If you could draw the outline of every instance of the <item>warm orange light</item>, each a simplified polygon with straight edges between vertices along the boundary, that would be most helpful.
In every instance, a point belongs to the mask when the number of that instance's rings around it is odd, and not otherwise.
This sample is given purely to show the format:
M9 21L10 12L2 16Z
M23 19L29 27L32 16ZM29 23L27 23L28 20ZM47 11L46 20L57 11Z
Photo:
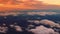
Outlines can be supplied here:
M54 5L54 2L51 2L52 0L47 1L49 0L9 0L3 1L5 0L0 0L0 10L4 10L7 9L5 10L10 9L8 10L13 9L41 9L52 8L52 6L55 8L56 6L55 7L52 5ZM57 2L56 4L55 2L55 5L58 5L60 2L59 3L55 0ZM52 4L50 7L50 3L52 3ZM46 3L47 3L47 4L46 5ZM59 7L58 6L58 8L59 8ZM53 1L54 1L54 0L53 0Z
M60 5L60 0L37 0L39 1L43 1L45 3L55 5Z

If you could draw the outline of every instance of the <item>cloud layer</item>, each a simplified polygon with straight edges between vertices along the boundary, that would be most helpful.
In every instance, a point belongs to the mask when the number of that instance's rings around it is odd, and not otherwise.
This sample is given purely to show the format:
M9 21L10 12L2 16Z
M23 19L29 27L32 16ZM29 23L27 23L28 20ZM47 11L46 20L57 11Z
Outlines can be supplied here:
M34 29L29 30L31 31L35 34L59 34L53 30L54 29L43 27L45 26L39 26Z

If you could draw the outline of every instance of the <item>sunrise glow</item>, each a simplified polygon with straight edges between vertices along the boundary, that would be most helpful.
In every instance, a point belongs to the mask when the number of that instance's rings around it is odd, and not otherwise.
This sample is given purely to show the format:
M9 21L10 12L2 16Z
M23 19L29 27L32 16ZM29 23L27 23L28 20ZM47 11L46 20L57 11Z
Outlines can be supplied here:
M56 5L60 5L60 0L37 0L39 1L43 1L45 3Z
M55 1L57 0L7 0L3 1L5 0L0 0L0 10L4 9L3 10L10 8L8 9L44 9L55 8L55 7L60 6L60 0ZM56 4L57 6L55 6ZM60 7L58 7L58 8L59 8Z

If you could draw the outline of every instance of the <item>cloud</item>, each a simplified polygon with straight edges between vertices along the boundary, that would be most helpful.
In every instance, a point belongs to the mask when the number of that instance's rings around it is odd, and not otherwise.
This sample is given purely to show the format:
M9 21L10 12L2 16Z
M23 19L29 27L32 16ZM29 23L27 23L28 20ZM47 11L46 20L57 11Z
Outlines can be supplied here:
M41 11L43 12L29 12L26 14L31 15L42 15L40 16L51 15L58 14L60 13L52 12L45 12Z
M14 26L16 30L17 31L21 32L22 30L23 29L19 26Z
M45 19L40 21L41 24L50 25L52 27L56 27L60 28L59 26L60 26L59 24L54 22L50 20Z
M26 14L31 15L38 15L42 16L51 15L60 14L56 12L45 12L47 11L43 12L44 11L40 12L26 12ZM17 16L19 14L25 14L25 12L8 12L9 10L3 13L3 11L2 13L1 11L0 16L5 16L10 15ZM15 11L17 11L16 9Z
M52 29L51 28L47 28L41 25L42 26L39 26L34 29L28 30L34 33L35 34L60 34L56 32Z
M23 28L18 25L13 25L16 23L10 25L10 27L14 29L18 32L22 32L23 30L21 29Z
M2 27L4 26L1 27L0 25L0 33L7 33L8 29L8 27Z
M60 25L57 23L56 23L53 21L45 19L41 20L29 20L27 21L33 23L37 24L48 25L51 27L55 27L60 28Z

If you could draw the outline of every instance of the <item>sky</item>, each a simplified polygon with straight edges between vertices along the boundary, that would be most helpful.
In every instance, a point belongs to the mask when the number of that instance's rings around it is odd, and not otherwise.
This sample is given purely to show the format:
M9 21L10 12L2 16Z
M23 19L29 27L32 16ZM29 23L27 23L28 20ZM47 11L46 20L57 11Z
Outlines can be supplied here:
M57 5L60 5L60 0L37 0L39 1L43 1L45 3Z
M52 4L56 5L60 5L60 0L0 0L0 5L1 3L5 3L10 4L8 3L12 4L10 3L16 3L17 2L18 3L22 1L24 2L27 1L42 1L43 3Z
M60 9L60 0L55 1L57 0L0 0L0 12L1 10L5 10L10 9L8 10L13 9L53 9L57 8Z

